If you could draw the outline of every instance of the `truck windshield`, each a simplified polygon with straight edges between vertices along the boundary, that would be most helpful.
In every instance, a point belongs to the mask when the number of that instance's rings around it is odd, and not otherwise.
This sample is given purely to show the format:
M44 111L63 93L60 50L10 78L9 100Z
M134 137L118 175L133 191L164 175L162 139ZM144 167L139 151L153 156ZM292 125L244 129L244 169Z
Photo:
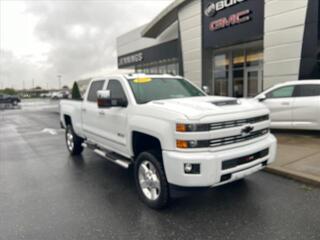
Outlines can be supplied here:
M135 97L137 103L141 104L156 100L192 97L205 96L205 94L197 88L184 79L164 78L139 78L137 79L130 79L128 80Z

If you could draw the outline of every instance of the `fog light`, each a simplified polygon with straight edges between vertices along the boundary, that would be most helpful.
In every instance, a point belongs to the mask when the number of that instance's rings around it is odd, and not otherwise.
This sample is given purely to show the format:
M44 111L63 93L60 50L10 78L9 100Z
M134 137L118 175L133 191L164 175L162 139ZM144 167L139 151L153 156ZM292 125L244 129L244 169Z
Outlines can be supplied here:
M185 164L184 167L185 173L191 173L192 172L192 168L193 168L192 164L188 163L189 164Z
M184 165L184 170L185 174L200 174L200 164L193 164L187 163L185 164Z

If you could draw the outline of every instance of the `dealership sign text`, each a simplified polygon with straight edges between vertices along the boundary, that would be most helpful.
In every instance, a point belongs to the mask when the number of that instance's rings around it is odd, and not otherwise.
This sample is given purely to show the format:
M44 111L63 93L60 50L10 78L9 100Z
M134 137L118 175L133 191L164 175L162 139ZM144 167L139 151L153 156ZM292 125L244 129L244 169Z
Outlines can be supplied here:
M243 2L247 0L222 0L215 3L209 3L207 7L204 12L205 15L209 17L212 17L217 14L216 13L225 9Z
M251 20L250 13L252 12L249 10L246 10L233 14L228 17L224 17L213 21L209 24L209 27L210 31L215 31L226 28L231 26L238 25Z
M138 53L127 56L119 58L119 66L128 65L141 62L143 61L143 53L141 52L139 53Z

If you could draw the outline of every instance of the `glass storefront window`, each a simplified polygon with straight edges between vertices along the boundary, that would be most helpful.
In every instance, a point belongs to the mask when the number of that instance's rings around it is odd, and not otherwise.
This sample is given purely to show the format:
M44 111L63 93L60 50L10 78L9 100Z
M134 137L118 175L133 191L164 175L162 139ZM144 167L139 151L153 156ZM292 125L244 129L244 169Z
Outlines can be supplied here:
M244 67L245 59L244 51L242 50L238 51L235 51L232 53L233 57L233 61L232 59L233 64L233 68L242 68Z
M223 54L219 55L214 56L214 80L215 78L214 87L214 94L217 95L224 96L228 96L228 92L229 66L229 59L227 54Z
M256 66L258 66L261 61L262 63L263 59L263 54L262 50L259 50L256 49L252 50L248 50L247 52L246 59L246 63L247 67Z
M262 48L253 47L255 48L243 49L233 49L217 54L213 56L213 80L214 94L224 96L231 96L240 98L243 97L252 97L262 90L263 62L263 52Z
M238 69L233 71L233 96L239 98L243 97L244 95L244 70L242 69Z
M214 94L216 95L223 96L228 96L228 81L229 75L227 71L223 71L219 72L215 72L215 84L214 88L215 90Z
M151 75L152 74L156 74L159 73L158 68L156 65L155 67L151 67L150 70Z
M162 74L168 73L167 72L167 66L165 65L161 65L163 66L159 66L159 73Z
M214 68L215 70L219 70L223 69L228 68L229 64L229 60L227 55L225 54L220 54L222 55L218 55L214 57Z
M178 64L176 63L172 63L174 64L169 64L167 67L167 73L171 74L176 75L179 73L178 66Z
M175 75L179 74L179 65L177 59L165 59L167 60L163 60L156 62L154 62L146 64L136 66L135 71L137 73L156 74L171 74Z
M253 97L257 95L258 93L258 92L259 76L258 71L252 71L247 73L248 89L248 97Z

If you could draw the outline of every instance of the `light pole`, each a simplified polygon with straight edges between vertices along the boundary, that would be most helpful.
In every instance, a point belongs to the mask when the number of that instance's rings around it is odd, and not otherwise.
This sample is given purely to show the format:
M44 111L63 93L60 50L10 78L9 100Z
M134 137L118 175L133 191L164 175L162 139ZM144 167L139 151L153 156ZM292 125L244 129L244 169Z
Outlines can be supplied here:
M61 88L61 81L62 75L57 75L58 79L59 87L59 91Z

